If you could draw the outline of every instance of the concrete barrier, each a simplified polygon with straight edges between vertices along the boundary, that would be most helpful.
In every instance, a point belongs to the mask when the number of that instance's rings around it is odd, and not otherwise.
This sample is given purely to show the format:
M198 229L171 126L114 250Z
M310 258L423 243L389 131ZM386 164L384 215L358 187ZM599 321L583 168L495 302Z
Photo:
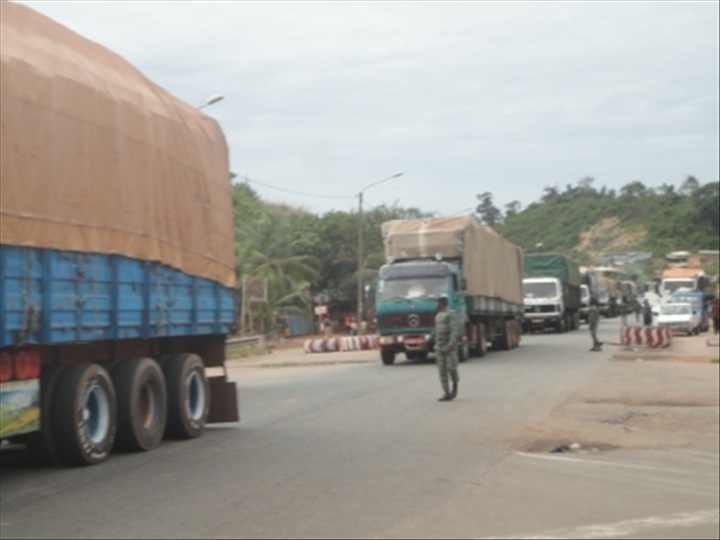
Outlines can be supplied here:
M639 327L630 326L620 329L620 341L622 345L626 347L633 346L641 346L651 348L659 348L668 347L672 342L672 330L668 328L652 327Z
M347 351L378 349L378 339L377 335L369 335L367 336L349 336L306 340L303 348L306 353L336 352Z

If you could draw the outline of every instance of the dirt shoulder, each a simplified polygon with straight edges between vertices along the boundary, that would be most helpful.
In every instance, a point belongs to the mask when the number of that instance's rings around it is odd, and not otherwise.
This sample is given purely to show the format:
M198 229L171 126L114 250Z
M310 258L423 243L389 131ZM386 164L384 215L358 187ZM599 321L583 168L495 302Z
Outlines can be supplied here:
M669 350L618 350L596 375L579 388L572 396L541 423L528 427L517 446L524 451L548 452L552 449L564 449L574 445L575 450L588 451L621 448L678 448L709 451L720 451L719 409L720 383L717 346L708 346L707 341L711 336L707 333L699 336L675 338Z

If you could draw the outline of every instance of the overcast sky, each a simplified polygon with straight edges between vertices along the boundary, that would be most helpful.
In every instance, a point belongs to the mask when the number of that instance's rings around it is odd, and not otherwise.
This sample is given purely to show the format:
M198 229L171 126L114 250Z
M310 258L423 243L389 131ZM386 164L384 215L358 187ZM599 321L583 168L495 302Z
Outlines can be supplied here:
M361 2L169 2L70 2L20 1L122 56L151 79L187 103L199 106L215 93L225 99L202 110L218 119L229 141L231 170L250 183L264 201L297 205L320 215L331 210L356 211L359 191L401 170L404 174L364 191L364 211L382 204L416 208L442 216L467 213L477 205L477 194L490 191L498 208L516 199L523 207L540 198L546 185L564 187L590 175L598 187L617 188L636 180L653 187L667 183L679 186L688 174L705 183L719 180L718 2Z

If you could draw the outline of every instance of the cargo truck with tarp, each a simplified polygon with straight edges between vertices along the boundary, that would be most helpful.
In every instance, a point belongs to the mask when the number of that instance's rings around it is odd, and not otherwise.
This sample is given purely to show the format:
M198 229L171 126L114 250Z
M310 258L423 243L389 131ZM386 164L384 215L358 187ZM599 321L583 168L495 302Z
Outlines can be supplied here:
M230 174L226 140L217 122L150 81L123 58L25 6L3 1L0 5L2 81L1 89L0 308L0 438L25 444L50 460L68 464L94 464L104 461L114 448L140 451L154 449L164 439L200 437L207 422L236 422L239 418L236 388L225 376L225 339L235 322L235 268Z
M379 348L382 362L387 365L394 364L397 354L404 354L408 360L425 358L434 351L433 331L438 297L447 295L449 308L455 312L459 338L459 360L464 361L473 356L484 356L489 344L495 349L511 349L518 346L520 339L520 320L522 316L522 251L473 217L464 217L394 220L382 223L381 230L387 262L379 270L375 309Z
M523 285L524 307L523 330L527 332L552 328L560 333L579 328L580 318L582 280L578 264L562 255L537 253L525 255L523 261Z

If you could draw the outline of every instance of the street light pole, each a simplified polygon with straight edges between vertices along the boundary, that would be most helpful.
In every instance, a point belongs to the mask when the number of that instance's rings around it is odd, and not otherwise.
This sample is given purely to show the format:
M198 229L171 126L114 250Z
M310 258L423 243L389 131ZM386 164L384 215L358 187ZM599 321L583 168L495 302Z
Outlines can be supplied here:
M207 100L208 101L196 109L200 110L207 106L211 105L220 101L224 99L223 95L222 95L217 94L212 96Z
M369 188L386 181L403 175L403 172L397 172L392 175L369 185L363 188L358 194L359 203L358 222L358 269L357 302L357 323L359 328L363 320L363 272L364 268L363 253L363 192Z

